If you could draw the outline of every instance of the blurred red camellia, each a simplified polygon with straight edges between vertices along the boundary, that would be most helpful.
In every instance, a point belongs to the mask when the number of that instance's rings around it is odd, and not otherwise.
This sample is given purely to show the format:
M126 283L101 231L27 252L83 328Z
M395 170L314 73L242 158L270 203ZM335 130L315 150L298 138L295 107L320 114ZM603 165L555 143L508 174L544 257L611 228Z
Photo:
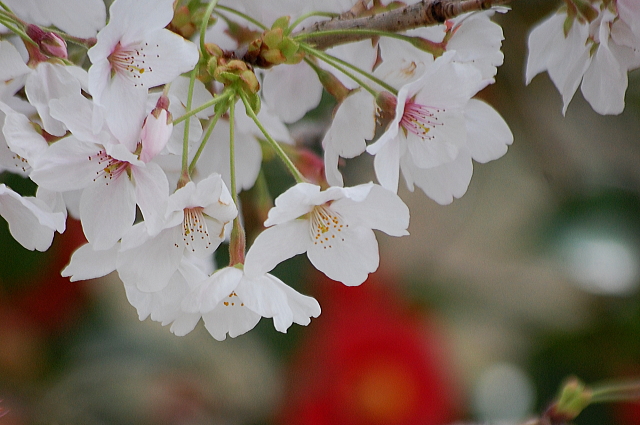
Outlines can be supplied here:
M74 250L86 241L79 221L68 219L66 232L56 236L51 248L45 253L39 254L39 260L33 270L24 270L24 276L17 277L19 289L8 292L4 288L11 282L5 282L0 278L0 349L0 378L4 381L22 382L38 378L47 366L45 355L47 345L53 337L60 335L76 324L87 299L84 282L72 282L60 275ZM17 252L16 257L22 254Z
M289 381L278 422L284 425L431 425L447 423L455 420L459 405L444 347L443 341L424 313L410 309L396 294L397 290L393 282L378 273L359 287L347 287L323 277L318 279L316 295L323 309L321 316L313 321L292 362Z

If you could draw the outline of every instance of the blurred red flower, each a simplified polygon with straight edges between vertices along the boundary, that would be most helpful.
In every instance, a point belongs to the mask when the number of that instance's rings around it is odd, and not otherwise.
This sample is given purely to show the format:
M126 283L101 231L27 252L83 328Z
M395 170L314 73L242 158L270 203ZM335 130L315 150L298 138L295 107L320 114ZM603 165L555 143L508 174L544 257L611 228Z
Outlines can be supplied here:
M292 362L286 400L278 419L280 424L295 425L419 425L443 424L455 419L458 405L455 388L441 339L425 315L410 309L397 295L397 290L391 281L381 279L378 273L359 287L347 287L323 277L319 280L317 297L323 309L322 315L312 323Z

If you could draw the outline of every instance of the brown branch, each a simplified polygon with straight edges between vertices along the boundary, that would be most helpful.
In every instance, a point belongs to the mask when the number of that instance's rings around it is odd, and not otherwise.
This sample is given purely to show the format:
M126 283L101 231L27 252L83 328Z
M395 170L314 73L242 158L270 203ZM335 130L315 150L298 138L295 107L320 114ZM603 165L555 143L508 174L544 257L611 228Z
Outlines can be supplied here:
M307 28L303 29L293 35L310 34L327 31L355 29L372 30L391 32L398 32L425 26L439 24L467 12L491 9L492 6L503 5L509 3L514 0L423 0L418 3L375 15L365 17L349 19L343 16L331 20L318 22ZM320 34L306 38L304 40L319 49L325 49L338 45L372 38L372 35L352 33L350 34Z

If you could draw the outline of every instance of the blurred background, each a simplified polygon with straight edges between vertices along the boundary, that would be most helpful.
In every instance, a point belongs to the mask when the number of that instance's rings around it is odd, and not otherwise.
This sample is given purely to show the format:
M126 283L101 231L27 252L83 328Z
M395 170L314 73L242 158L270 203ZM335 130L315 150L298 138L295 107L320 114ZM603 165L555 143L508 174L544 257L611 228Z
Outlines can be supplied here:
M116 276L75 284L58 276L71 254L84 240L78 223L71 222L47 253L29 253L12 240L4 224L0 233L0 343L0 416L0 424L157 424L310 425L339 424L431 425L464 422L518 423L544 410L565 378L575 375L587 382L640 378L640 73L631 72L624 114L607 118L594 113L578 91L563 118L561 97L545 73L524 87L525 39L530 28L560 5L558 0L516 1L511 12L495 18L503 25L505 62L498 72L497 83L481 93L504 117L515 135L507 156L489 164L476 164L468 194L448 206L439 206L420 192L399 192L412 211L410 237L392 238L380 233L381 269L360 287L347 288L312 271L304 255L276 268L275 274L294 287L317 298L324 312L307 327L293 326L285 336L275 331L270 320L264 320L248 334L219 343L200 325L186 337L176 337L156 322L140 322ZM575 424L640 424L640 404L591 405L575 420ZM327 105L293 130L301 144L318 148L323 121L332 111ZM373 179L370 157L346 161L349 169L364 173L345 176L348 182L359 183ZM3 175L1 180L26 195L35 188L13 176ZM270 163L266 170L271 181L278 181L283 171Z

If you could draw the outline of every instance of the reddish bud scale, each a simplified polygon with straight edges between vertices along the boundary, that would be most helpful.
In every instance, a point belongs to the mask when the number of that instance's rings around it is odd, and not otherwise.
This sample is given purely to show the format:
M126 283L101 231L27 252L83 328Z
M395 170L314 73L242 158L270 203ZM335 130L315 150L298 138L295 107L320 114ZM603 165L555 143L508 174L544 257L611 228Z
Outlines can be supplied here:
M28 24L26 31L27 35L37 44L42 52L51 56L66 59L67 57L67 46L65 41L57 34L50 32L46 32L36 25Z

